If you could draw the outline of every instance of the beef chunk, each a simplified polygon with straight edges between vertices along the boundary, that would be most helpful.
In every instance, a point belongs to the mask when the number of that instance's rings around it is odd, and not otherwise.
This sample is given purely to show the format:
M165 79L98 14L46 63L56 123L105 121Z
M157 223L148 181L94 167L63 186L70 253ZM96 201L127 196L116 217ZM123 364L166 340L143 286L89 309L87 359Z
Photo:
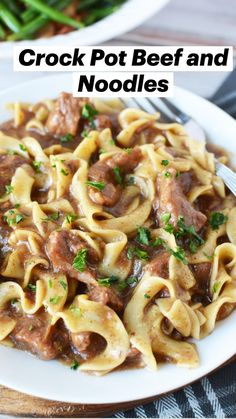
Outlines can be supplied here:
M112 123L110 117L106 115L101 114L96 116L95 115L94 121L96 129L96 130L101 131L107 128L113 129L112 128Z
M168 267L169 262L170 254L164 250L159 253L145 266L145 270L147 270L153 275L159 276L163 278L168 279L169 275L169 265Z
M80 353L86 352L91 342L91 332L81 332L79 333L71 333L71 337L72 343L75 349Z
M16 346L20 349L28 351L44 360L51 360L57 357L65 348L68 343L68 337L66 332L59 329L51 328L50 321L45 312L28 316L20 317L17 321L15 329L11 332L10 337Z
M82 358L86 360L95 356L105 349L106 345L106 343L105 339L101 336L95 333L91 332L82 332L78 333L71 333L71 338L72 344L74 351L78 353Z
M69 133L75 136L77 133L79 123L81 115L81 110L86 101L85 99L78 98L74 98L71 94L62 92L56 102L54 110L51 111L47 120L46 124L48 131L54 135L59 136L64 136Z
M176 169L168 169L169 177L165 177L163 173L160 173L157 179L157 186L158 196L154 204L154 210L156 210L157 215L159 222L161 226L163 225L162 216L166 213L170 213L171 215L170 223L176 227L177 227L178 218L183 215L184 221L187 226L193 225L197 232L201 229L206 222L207 218L204 214L199 211L195 210L189 202L184 194L182 189L181 184L176 176Z
M0 196L4 194L5 192L5 186L11 183L11 180L17 168L21 166L25 163L27 163L27 160L22 157L18 155L12 155L0 154Z
M98 263L98 256L96 252L84 241L83 241L76 235L71 231L63 230L58 231L53 231L50 235L47 242L46 246L49 257L55 271L67 274L71 277L76 279L87 284L96 284L95 276L95 272L88 265ZM85 248L88 250L87 257L87 265L82 273L74 268L73 267L73 261L75 257L80 250Z
M141 152L139 148L134 148L131 153L119 153L115 154L112 158L105 159L96 163L90 167L88 175L90 181L97 182L104 182L105 186L103 190L99 191L92 187L89 187L89 195L92 200L96 203L100 205L104 205L110 207L114 206L118 201L121 195L121 186L117 182L115 177L114 168L119 168L121 175L132 172L141 160L142 156Z
M118 313L122 311L124 307L121 299L114 289L100 286L96 286L91 290L89 294L89 298L90 300L98 302L104 305L107 305L112 308L112 309Z
M201 283L209 280L210 279L211 267L211 263L209 262L205 262L203 263L202 263L191 265L191 268L193 272L195 279L196 277L197 282L199 282Z

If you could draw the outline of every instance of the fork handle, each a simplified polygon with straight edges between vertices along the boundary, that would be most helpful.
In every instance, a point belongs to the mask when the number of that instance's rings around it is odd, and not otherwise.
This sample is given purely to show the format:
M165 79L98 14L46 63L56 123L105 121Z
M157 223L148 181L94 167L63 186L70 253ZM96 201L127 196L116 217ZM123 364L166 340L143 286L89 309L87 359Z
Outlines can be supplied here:
M172 102L165 98L162 98L162 100L170 111L172 112L175 118L175 119L178 123L185 124L191 119L191 117L183 112L175 106Z

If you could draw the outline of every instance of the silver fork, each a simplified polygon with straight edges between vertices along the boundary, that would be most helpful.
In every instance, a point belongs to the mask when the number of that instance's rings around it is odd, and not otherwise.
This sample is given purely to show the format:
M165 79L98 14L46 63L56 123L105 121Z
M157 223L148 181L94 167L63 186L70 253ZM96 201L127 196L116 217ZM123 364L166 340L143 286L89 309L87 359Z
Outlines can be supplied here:
M206 136L203 130L199 124L191 117L183 112L172 103L172 102L165 98L160 99L164 104L167 111L161 109L161 114L165 116L169 120L177 122L183 125L186 131L191 138L197 139L201 141L205 141ZM221 178L232 193L236 196L236 173L225 165L220 162L215 158L215 162L216 174ZM122 102L127 106L141 109L149 113L155 113L156 111L160 111L160 107L157 103L155 99L139 98L133 98L127 99L121 98Z

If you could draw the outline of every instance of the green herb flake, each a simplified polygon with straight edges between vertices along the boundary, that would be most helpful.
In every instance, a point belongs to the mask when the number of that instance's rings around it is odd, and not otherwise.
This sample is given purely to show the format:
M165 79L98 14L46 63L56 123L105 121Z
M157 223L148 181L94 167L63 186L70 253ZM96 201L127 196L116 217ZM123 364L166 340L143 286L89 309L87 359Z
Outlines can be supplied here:
M70 369L73 370L77 370L79 366L79 363L77 361L73 361L70 366Z
M53 213L47 216L46 218L42 219L42 221L46 222L50 221L54 222L59 220L60 216L60 212L59 211L54 213Z
M50 297L49 302L54 305L58 304L59 302L62 298L61 296L57 296L53 297Z
M23 215L19 214L17 214L15 219L15 223L17 224L21 222L24 218Z
M14 208L17 209L20 207L20 204L18 203L14 205Z
M111 276L107 278L98 279L98 284L101 286L109 287L114 283L118 282L119 280L119 278L115 276Z
M106 185L103 181L98 182L94 181L87 181L86 183L87 185L92 187L100 191L104 190L104 189Z
M161 165L166 166L169 164L169 160L165 160L165 159L161 161Z
M82 248L77 254L73 261L73 265L72 265L74 269L80 272L83 272L85 270L87 258L88 249L84 248Z
M139 227L137 231L137 239L139 242L140 243L144 245L149 245L149 244L151 237L150 230L145 227Z
M151 243L152 248L153 247L155 247L163 245L164 242L163 239L162 239L158 237Z
M84 105L82 109L82 117L87 120L88 120L91 127L94 128L95 128L94 118L98 113L98 112L94 107L87 103L87 104Z
M71 133L68 133L67 135L60 137L60 141L63 143L67 143L73 140L74 137L73 136Z
M131 154L132 152L132 148L124 148L124 150L127 154Z
M215 282L213 286L212 291L213 293L217 293L219 291L221 283L220 285L220 282Z
M165 174L163 174L165 178L170 178L171 177L171 173L167 171L165 172L163 173Z
M125 290L127 288L128 284L127 285L126 281L123 280L119 280L118 284L118 288L119 292L121 292Z
M69 310L74 314L77 316L80 316L81 314L81 309L72 304L71 306L70 304Z
M65 291L67 290L67 284L63 279L62 277L59 281L60 284Z
M69 172L62 168L60 172L65 176L68 176L69 174Z
M134 176L129 176L127 180L127 185L130 186L135 184L135 180Z
M111 145L115 145L115 143L114 139L110 139L110 143Z
M33 161L32 163L33 169L34 169L36 173L41 173L41 170L40 170L42 163L41 161Z
M152 297L148 294L146 292L144 295L144 298L149 299Z
M115 178L116 183L120 185L122 184L122 179L120 171L120 169L117 165L114 169L113 167L113 170Z
M78 218L78 216L73 214L69 214L67 215L66 215L65 219L68 224L70 224L77 220Z
M8 195L12 193L14 189L15 188L11 185L6 185L5 188L7 196Z
M178 260L185 264L186 266L188 263L188 259L187 261L186 255L184 249L183 249L179 247L177 247L175 251L172 249L166 246L165 247L169 252L171 254Z
M138 248L135 248L134 251L135 255L141 260L147 260L149 257L148 253L145 251Z
M127 258L130 260L132 260L134 253L134 248L130 247L129 247L127 251Z
M52 288L53 284L51 279L49 279L48 282L49 288Z
M208 260L212 261L215 255L214 254L212 255L207 254L206 252L203 252L203 254Z
M177 171L176 174L176 178L177 178L181 175L180 171Z
M89 135L89 131L88 130L84 130L81 135L82 135L83 138L87 138Z
M131 285L138 282L138 278L137 277L131 276L132 277L128 277L126 281L128 285Z
M28 289L33 292L36 292L36 285L34 284L29 283L27 286Z
M169 213L165 213L161 216L161 220L166 224L168 223L171 217L171 214Z
M218 230L221 225L225 224L228 220L228 216L225 215L225 214L218 212L213 212L210 217L209 221L210 227L211 225L212 230Z
M23 151L27 151L27 150L24 144L19 144L20 149Z

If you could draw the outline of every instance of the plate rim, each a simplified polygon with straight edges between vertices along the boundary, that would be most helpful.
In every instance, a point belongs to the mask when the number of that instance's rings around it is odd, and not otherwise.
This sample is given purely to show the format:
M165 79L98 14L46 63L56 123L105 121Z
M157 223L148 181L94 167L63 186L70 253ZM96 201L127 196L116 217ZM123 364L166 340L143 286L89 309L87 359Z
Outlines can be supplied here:
M56 397L48 395L37 390L32 390L30 384L28 384L28 390L23 384L23 388L18 385L10 384L10 385L4 380L3 385L20 392L37 397L61 402L68 403L91 405L97 404L98 405L111 405L115 404L117 405L132 402L136 402L138 403L147 400L157 398L176 391L199 380L200 379L220 368L232 358L236 355L236 349L232 349L226 357L221 357L220 363L209 370L205 367L206 372L189 381L185 380L181 386L171 388L166 391L156 392L155 389L152 393L149 389L150 395L141 397L140 396L130 398L128 395L126 399L109 401L101 401L96 399L96 401L78 401L66 399L62 399L61 397ZM40 77L23 83L18 84L9 88L5 89L0 92L0 106L2 106L2 96L4 96L15 91L15 89L21 89L34 85L38 82L43 82L48 79L55 78L69 79L70 74L56 74L44 77ZM236 126L236 121L230 116L213 104L212 104L207 100L185 89L175 87L175 92L183 92L183 94L194 97L199 100L207 103L211 106L215 108L232 122ZM179 369L175 365L176 372L178 373ZM151 374L158 374L158 372L151 372ZM1 374L0 376L0 381L2 384ZM233 314L230 316L234 316L236 313ZM27 365L27 358L26 363Z

